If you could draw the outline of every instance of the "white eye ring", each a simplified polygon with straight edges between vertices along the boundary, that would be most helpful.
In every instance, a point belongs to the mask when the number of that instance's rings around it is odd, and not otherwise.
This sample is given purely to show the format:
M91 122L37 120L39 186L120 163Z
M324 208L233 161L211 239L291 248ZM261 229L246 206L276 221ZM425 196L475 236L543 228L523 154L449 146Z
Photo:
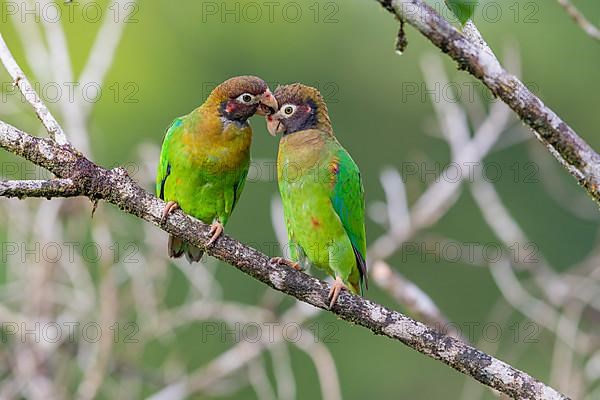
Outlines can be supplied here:
M255 96L252 95L248 93L244 93L240 95L239 95L236 100L244 104L250 104L254 102Z
M282 107L281 108L282 112L285 117L289 117L295 113L297 106L292 104L287 104Z

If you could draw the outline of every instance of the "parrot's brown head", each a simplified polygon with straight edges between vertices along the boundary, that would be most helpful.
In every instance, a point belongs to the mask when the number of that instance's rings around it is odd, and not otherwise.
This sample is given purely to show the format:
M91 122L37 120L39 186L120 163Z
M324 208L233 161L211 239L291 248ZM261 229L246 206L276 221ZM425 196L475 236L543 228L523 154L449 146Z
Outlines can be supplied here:
M260 78L253 76L239 76L228 79L215 88L211 93L209 97L208 102L215 104L218 108L220 115L228 120L244 123L256 113L262 116L275 112L278 107L276 100L265 82Z
M327 107L321 95L317 89L298 83L277 87L274 94L279 107L277 112L271 115L266 115L268 131L274 136L281 132L284 136L296 132L311 129L318 129L332 134L332 129L328 113Z

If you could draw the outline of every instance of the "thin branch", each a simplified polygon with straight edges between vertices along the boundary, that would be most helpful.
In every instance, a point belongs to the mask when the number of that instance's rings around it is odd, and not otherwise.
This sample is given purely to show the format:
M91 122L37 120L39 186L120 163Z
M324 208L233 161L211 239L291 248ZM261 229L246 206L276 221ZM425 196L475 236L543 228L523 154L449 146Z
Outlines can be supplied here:
M372 276L377 284L394 298L400 304L405 306L421 320L431 327L442 329L448 325L449 321L429 296L415 284L407 279L382 260L377 260L371 268L373 269Z
M556 321L561 317L554 307L564 305L569 289L565 282L560 279L542 255L536 254L536 262L526 266L533 275L534 280L550 303L536 298L523 287L513 272L509 262L491 266L492 275L499 289L509 304L532 320L543 326L560 337L560 332L555 331ZM521 228L512 217L501 200L493 185L480 177L471 184L470 189L474 199L488 225L494 232L507 249L516 244L523 245L530 242ZM589 351L587 339L583 335L575 348L580 352L584 354ZM573 295L588 304L585 298L586 291L582 287ZM529 264L523 260L516 259L514 263Z
M273 372L277 386L277 398L281 400L291 400L296 399L296 382L289 350L284 342L283 344L276 346L270 346L269 350L273 365ZM334 363L333 370L336 369ZM335 383L338 384L337 380Z
M83 69L79 80L81 85L84 86L89 83L94 83L100 87L102 87L107 73L112 64L126 24L127 18L113 18L108 10L112 10L116 7L121 10L124 5L131 7L135 5L136 1L128 1L125 5L119 0L114 0L106 7L106 15L90 51L88 59ZM92 102L82 102L81 106L84 119L88 117L91 110Z
M376 284L383 289L412 313L431 327L446 327L448 320L427 294L392 268L383 260L391 255L411 236L421 229L436 222L449 208L457 198L462 183L441 180L430 186L414 205L412 213L408 208L405 185L398 171L390 168L381 173L381 183L385 192L387 211L388 232L377 239L367 252L369 259L370 270ZM492 148L499 136L504 130L511 111L502 103L494 104L488 116L482 123L470 142L468 127L460 128L462 124L467 125L466 116L461 109L446 102L434 102L433 103L446 139L450 146L453 161L450 166L458 165L462 168L478 164ZM431 86L437 82L446 83L447 79L440 62L436 57L431 56L423 64L424 75ZM461 177L469 176L469 171L463 171ZM459 337L453 332L454 337Z
M332 355L328 349L323 343L319 343L314 336L313 332L306 329L302 329L303 335L294 344L299 348L306 352L313 361L317 372L321 387L322 400L337 400L342 399L341 390L335 362Z
M96 165L69 147L61 146L50 140L31 136L5 123L0 121L0 146L8 151L21 156L38 165L48 169L59 177L75 181L82 194L94 200L102 199L133 215L137 216L196 246L205 247L210 234L209 226L179 211L174 212L161 226L162 211L166 204L143 189L129 177L123 168L108 170ZM344 320L365 327L373 332L401 342L429 357L442 361L458 371L471 376L486 385L515 398L532 399L567 399L567 397L519 370L458 340L443 334L401 314L358 296L343 292L331 311ZM285 266L271 264L268 256L225 235L212 246L205 250L208 254L235 267L245 273L275 289L321 309L328 310L329 284Z
M600 156L568 125L536 96L518 79L503 68L492 53L478 43L463 35L431 7L422 0L377 0L383 7L397 17L405 20L419 31L434 44L458 63L459 68L466 70L484 84L496 96L502 99L534 132L536 136L592 197L596 202L600 204Z
M247 373L249 382L253 388L257 396L258 400L275 400L276 397L267 374L264 359L260 358L253 361L248 365L246 373Z
M26 22L23 22L21 13L11 13L12 24L20 40L26 58L29 66L32 70L33 74L40 80L48 80L51 72L47 65L47 61L49 58L49 54L40 31L39 27L34 18L25 18Z
M72 64L67 42L67 37L61 22L51 21L40 14L41 25L45 34L46 40L48 44L49 56L48 62L53 70L55 79L59 82L73 82L74 78ZM54 2L51 0L42 0L43 4L40 5L40 12ZM34 5L32 0L27 0L32 7Z
M108 335L103 335L97 343L87 343L91 348L91 356L88 363L85 367L83 377L77 389L77 398L82 400L95 399L107 373L113 347L115 340ZM114 266L114 259L105 254L101 261L101 279L99 291L100 303L100 325L103 327L108 327L115 321L117 321L119 304ZM111 235L107 225L101 224L92 231L92 235L95 241L100 244L105 248L111 245Z
M411 208L410 217L410 222L405 230L394 234L388 233L378 238L370 247L367 256L371 262L378 259L385 259L392 255L402 244L406 240L417 231L430 226L439 220L458 198L460 183L470 175L469 167L478 164L491 149L504 129L505 123L509 116L505 106L498 102L493 105L487 118L477 130L469 142L465 144L453 159L450 167L457 167L462 169L457 182L441 179L428 187Z
M73 197L81 195L79 190L71 179L53 179L49 180L22 180L0 181L0 196L7 197L17 197L21 199L28 197L53 198L56 197Z
M204 366L168 385L150 397L151 400L181 400L189 397L195 393L202 392L227 376L236 372L258 357L267 348L284 345L285 338L281 330L286 324L292 322L300 326L307 319L316 315L320 310L313 308L308 308L304 303L298 303L287 311L286 311L274 328L273 336L269 336L269 340L263 340L253 343L246 341L241 341L231 348L221 354ZM268 321L251 317L251 321ZM274 320L272 315L269 322Z
M585 33L592 38L596 40L600 41L600 29L593 24L586 18L584 14L579 11L576 6L572 4L570 0L557 0L559 4L563 7L566 12Z
M59 145L69 144L67 138L59 124L43 103L38 95L35 91L23 72L16 62L13 56L7 46L1 34L0 35L0 60L4 65L13 80L14 85L18 87L27 101L31 104L40 120L48 132Z
M41 20L41 24L47 44L48 52L48 63L53 73L53 79L57 82L75 82L76 80L73 71L72 60L67 41L67 36L61 21L50 21L46 18L40 15ZM72 100L67 96L60 96L57 103L62 119L63 125L70 134L71 144L84 154L89 154L89 141L88 126L82 112L82 96L80 91L74 91L75 96ZM39 10L39 14L43 13L44 9L54 3L53 0L43 0L42 6ZM87 82L78 82L84 86ZM31 3L35 0L27 0Z

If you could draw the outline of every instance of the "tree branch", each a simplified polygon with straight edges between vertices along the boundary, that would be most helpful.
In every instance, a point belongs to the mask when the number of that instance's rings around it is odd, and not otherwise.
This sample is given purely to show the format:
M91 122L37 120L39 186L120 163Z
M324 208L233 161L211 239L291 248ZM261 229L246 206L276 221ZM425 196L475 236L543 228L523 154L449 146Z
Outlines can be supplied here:
M0 146L10 152L19 155L40 166L46 168L62 179L70 179L78 192L92 200L103 199L129 213L137 216L199 247L204 247L210 236L209 226L179 211L170 215L164 226L159 225L165 203L138 186L127 174L123 168L108 170L96 165L68 146L60 146L50 139L34 137L0 121ZM484 384L512 397L522 399L568 399L564 395L536 380L527 374L458 340L429 328L423 324L368 300L344 291L331 311L344 320L363 326L375 333L397 340L422 353L447 364L458 371L471 376ZM328 309L329 284L285 266L271 264L268 256L225 235L207 250L208 254L229 264L273 288L321 309Z
M503 100L534 132L536 136L548 149L552 154L586 190L599 205L600 203L600 156L568 125L549 108L518 79L503 68L494 56L479 43L474 42L462 34L432 8L422 0L377 0L384 8L397 17L405 20L414 27L445 53L455 60L460 68L465 70L478 79L496 96Z
M33 88L20 67L19 67L0 33L0 59L4 65L12 79L15 86L19 88L26 100L31 104L34 109L36 114L44 126L47 131L59 145L64 145L69 143L61 127L54 117L49 111Z
M432 299L415 284L405 278L385 262L386 261L378 260L370 267L373 271L372 276L377 284L401 304L404 305L421 320L425 322L428 326L443 329L448 325L449 321L442 313ZM461 339L466 342L465 338L454 336Z
M20 199L28 197L43 197L47 198L62 197L72 197L79 196L80 192L75 184L69 179L53 179L49 180L22 180L0 181L0 196L7 197L17 197Z
M576 6L572 4L571 0L557 0L560 5L562 6L565 11L585 33L592 38L596 40L600 41L600 29L590 22L581 11L578 10Z

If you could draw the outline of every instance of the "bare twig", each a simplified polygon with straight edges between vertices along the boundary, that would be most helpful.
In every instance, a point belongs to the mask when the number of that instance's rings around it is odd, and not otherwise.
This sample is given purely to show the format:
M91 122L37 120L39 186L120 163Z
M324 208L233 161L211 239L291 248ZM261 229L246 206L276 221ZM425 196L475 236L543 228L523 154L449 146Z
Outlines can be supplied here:
M586 18L584 14L579 11L576 6L572 4L571 0L557 0L567 13L575 22L587 35L596 40L600 41L600 29L593 24Z
M451 166L461 168L461 173L458 178L459 182L452 182L442 179L429 186L412 207L410 215L410 223L407 229L393 234L389 233L382 236L375 241L369 249L368 256L370 260L385 259L395 252L400 245L416 231L432 225L448 210L457 198L460 187L459 183L470 175L469 167L478 164L490 150L502 132L509 114L501 103L496 103L492 108L488 117L478 129L470 141L465 144L453 159Z
M579 398L585 389L583 371L576 366L575 360L591 351L594 347L594 335L584 331L584 325L579 326L579 320L583 317L582 312L588 306L594 307L594 297L598 292L591 279L584 280L573 274L567 279L555 272L541 255L536 255L539 259L533 263L522 260L515 261L516 265L532 274L534 282L544 295L545 299L530 293L531 285L523 285L513 272L510 264L506 259L491 265L486 261L475 263L491 269L492 277L509 305L555 335L554 355L551 369L552 383L558 386L559 390L565 391ZM523 245L527 242L527 237L503 204L493 185L482 178L483 167L479 164L475 167L470 188L485 220L507 249L516 244ZM470 128L463 109L451 103L441 102L433 102L443 136L449 142L454 158L468 141ZM422 66L427 82L448 82L438 58L430 57ZM473 24L469 22L463 32L486 52L495 57ZM505 59L513 71L519 71L518 55L512 50ZM506 129L508 119L495 125L502 130ZM482 392L478 386L477 392L472 391L473 394ZM473 384L465 387L474 388Z
M18 87L27 101L31 104L40 120L48 132L59 145L63 145L68 144L67 138L59 124L43 103L38 95L35 91L23 72L15 60L7 46L1 34L0 35L0 59L4 65L13 80L14 84Z
M283 346L285 337L282 333L282 327L291 322L299 325L312 316L318 314L321 310L307 307L304 303L298 303L282 316L279 324L273 325L274 331L267 340L260 340L255 343L251 343L247 341L242 341L217 357L206 365L196 370L190 374L165 387L149 398L153 400L181 400L197 392L204 392L211 385L227 376L236 372L260 356L264 348Z
M122 36L127 18L112 18L108 10L114 10L116 7L123 8L124 4L122 0L113 0L106 8L106 15L92 47L86 64L84 67L80 76L80 83L84 88L87 83L94 83L100 88L103 84L107 73L114 59L118 45ZM80 106L85 119L89 116L92 102L81 102ZM126 2L127 7L135 6L136 0Z
M77 390L77 397L83 400L96 398L105 376L107 372L111 351L114 344L114 338L109 335L103 335L98 342L85 344L90 348L92 355L85 369L83 378ZM113 268L113 258L106 254L101 258L102 272L102 280L100 284L100 319L102 327L109 329L109 326L117 320L117 312L119 307L118 298L116 291L116 283L115 272ZM101 224L93 232L93 238L105 248L111 245L111 236L107 225Z
M372 276L377 284L385 290L397 300L399 304L404 305L421 320L431 327L435 327L441 330L447 325L449 321L441 312L433 300L415 284L405 278L391 267L384 261L378 260L372 267L373 271Z
M322 396L322 400L341 400L342 396L334 360L331 354L325 345L318 342L311 331L304 329L300 340L296 341L295 345L306 352L311 358L315 365L321 386Z
M47 80L51 73L47 63L49 56L47 49L40 31L39 26L33 18L26 18L24 22L19 13L10 13L14 28L21 42L27 61L35 76L40 80Z
M480 44L463 35L431 7L422 0L377 0L384 8L400 18L404 19L418 30L434 44L458 63L459 68L464 69L478 79L496 96L502 99L534 132L536 136L589 194L600 204L600 156L568 125L536 96L517 78L505 70L493 55Z
M71 179L52 179L50 180L22 180L0 181L0 196L7 197L16 197L20 198L33 197L51 198L58 197L70 197L79 196L80 194L76 186Z
M405 186L399 173L390 167L381 174L381 182L386 197L388 232L376 239L368 251L370 270L376 283L421 320L433 327L442 327L447 326L448 320L430 297L415 284L409 281L383 261L397 250L403 243L420 230L433 224L447 211L457 198L462 179L470 175L468 168L479 164L488 153L504 130L510 114L509 108L501 103L494 104L489 114L471 140L465 114L461 108L450 103L433 101L444 136L450 145L453 161L450 166L457 166L461 169L460 180L453 182L442 179L431 185L410 210L407 203ZM443 84L448 81L440 62L436 57L430 56L423 64L424 73L430 87L439 82Z

